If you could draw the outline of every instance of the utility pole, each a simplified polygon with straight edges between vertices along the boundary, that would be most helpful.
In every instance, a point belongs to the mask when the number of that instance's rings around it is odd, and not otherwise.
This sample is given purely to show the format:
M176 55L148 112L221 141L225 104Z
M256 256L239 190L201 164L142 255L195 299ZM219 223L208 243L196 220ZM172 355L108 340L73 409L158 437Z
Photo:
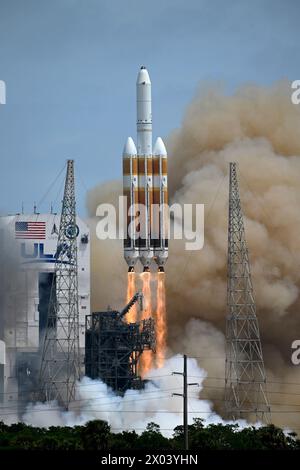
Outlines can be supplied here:
M56 400L68 411L70 403L75 399L75 391L76 381L80 379L79 325L78 290L77 243L77 238L79 231L76 221L75 190L74 179L74 160L68 160L58 239L53 278L48 311L47 324L42 352L42 358L40 370L40 387L42 391L41 399L47 401Z
M187 451L189 450L188 427L188 386L200 385L197 383L188 383L187 378L188 378L187 367L187 357L185 354L183 357L184 361L183 368L183 372L174 372L171 374L175 375L179 375L183 376L183 392L182 394L176 393L171 394L174 396L179 396L183 397L183 420L184 438L185 450Z
M244 224L240 198L236 163L230 163L229 202L228 241L227 305L226 330L226 357L225 380L225 407L228 419L254 418L267 423L270 421L270 408L265 389L266 377L259 328L250 269L249 255L246 242Z

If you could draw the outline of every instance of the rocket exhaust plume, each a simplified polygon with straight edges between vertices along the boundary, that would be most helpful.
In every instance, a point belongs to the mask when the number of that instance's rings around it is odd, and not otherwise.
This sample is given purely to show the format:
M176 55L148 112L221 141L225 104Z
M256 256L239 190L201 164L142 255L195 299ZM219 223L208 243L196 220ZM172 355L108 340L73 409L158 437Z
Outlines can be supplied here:
M127 294L126 303L128 303L132 298L136 292L135 283L135 275L134 271L128 271L127 290ZM131 307L131 308L126 316L127 322L129 323L133 323L137 321L137 308L136 304Z
M144 307L141 320L148 318L152 316L151 290L151 272L146 271L141 274L142 284L142 289L144 301ZM143 375L149 371L152 367L153 359L152 351L144 351L141 356L140 365L140 369Z
M165 283L165 276L163 271L158 273L157 298L157 303L156 326L156 364L158 368L163 367L165 359L166 346L167 332L166 304Z

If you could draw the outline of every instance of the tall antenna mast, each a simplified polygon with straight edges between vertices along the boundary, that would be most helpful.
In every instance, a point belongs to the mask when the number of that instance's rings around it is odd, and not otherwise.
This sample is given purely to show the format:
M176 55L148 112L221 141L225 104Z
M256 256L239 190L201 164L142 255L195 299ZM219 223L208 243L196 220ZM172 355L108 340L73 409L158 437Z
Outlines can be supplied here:
M250 270L249 256L245 236L243 216L240 199L236 163L230 163L229 204L228 237L228 267L227 292L226 347L225 394L225 406L228 419L253 418L266 423L270 422L270 408L265 390L266 378L257 316Z
M59 232L54 272L49 305L47 323L43 347L40 374L40 383L43 399L47 401L56 400L66 409L75 398L75 386L80 377L79 328L78 290L77 245L78 228L76 221L74 175L74 160L68 160Z

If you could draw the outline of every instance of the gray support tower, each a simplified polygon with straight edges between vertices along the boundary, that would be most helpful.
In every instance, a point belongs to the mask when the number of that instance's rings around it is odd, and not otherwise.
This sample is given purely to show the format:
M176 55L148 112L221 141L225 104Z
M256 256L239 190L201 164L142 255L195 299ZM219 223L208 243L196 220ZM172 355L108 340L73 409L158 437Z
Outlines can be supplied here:
M265 390L266 378L257 316L252 284L248 251L245 236L244 224L239 192L236 163L230 163L229 206L228 237L228 263L227 302L228 312L226 322L226 359L225 382L225 407L228 420L245 418L259 420L265 423L270 422L270 408Z
M66 409L75 398L75 386L80 377L79 328L78 291L77 243L78 228L76 224L74 175L74 160L68 160L58 240L57 249L55 256L55 266L50 298L46 330L44 339L40 372L40 385L42 392L42 399L48 401L55 400Z

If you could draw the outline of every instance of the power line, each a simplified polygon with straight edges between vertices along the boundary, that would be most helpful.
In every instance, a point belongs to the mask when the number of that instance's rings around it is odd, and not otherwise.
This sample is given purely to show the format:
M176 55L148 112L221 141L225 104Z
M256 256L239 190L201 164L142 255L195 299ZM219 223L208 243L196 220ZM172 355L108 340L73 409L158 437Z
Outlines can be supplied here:
M189 448L188 427L188 386L197 385L199 384L193 383L188 384L187 379L188 379L187 364L187 357L185 354L183 357L183 372L174 372L171 374L176 375L182 375L183 379L183 393L179 394L177 393L173 393L173 396L181 396L183 399L183 421L184 435L185 449L187 452Z
M6 395L10 396L15 394L27 396L29 392L32 393L41 391L41 388L32 388L21 392L16 391L6 392L1 392L0 397ZM198 378L204 381L209 380L213 380L224 381L224 377L209 376L199 375L189 375L190 378ZM291 395L300 396L300 392L287 392L275 390L269 390L269 389L265 391L269 394ZM267 381L267 385L271 384L282 385L291 385L300 386L300 383L289 382ZM172 378L172 374L165 374L157 376L151 376L147 377L147 380L155 380L168 377ZM101 384L97 381L92 381L95 383L85 384L80 383L80 388L86 388L99 386ZM223 390L223 387L208 385L201 383L202 390L206 388ZM143 394L148 393L154 393L147 391L143 390L142 392Z
M43 203L45 199L48 195L58 180L59 178L62 174L66 167L66 162L63 167L59 172L55 178L54 179L52 183L51 183L46 191L42 197L38 202L36 205L37 208Z
M160 413L179 414L183 413L181 409L173 410L144 410L146 409L138 410L116 410L99 408L91 407L93 408L85 407L83 409L76 407L72 407L69 411L80 411L85 412L90 411L98 413L123 413L154 414ZM43 409L36 409L30 408L30 410L24 410L23 416L28 412L32 413L36 413L56 411L60 411L64 414L66 413L60 408L46 408L42 403ZM214 411L204 409L206 410L196 410L186 412L189 414L204 414L217 415L223 423L230 422L233 420L225 420ZM278 414L295 413L300 413L300 410L274 410L274 413ZM11 412L1 413L0 412L0 416L6 416L17 413L18 409L8 408L12 410ZM253 424L248 423L250 427ZM157 397L160 398L167 398L165 397ZM113 406L113 404L110 405Z
M125 399L124 402L126 404L131 403L135 403L141 401L154 400L167 398L171 394L168 392L172 392L175 390L179 390L183 387L174 387L174 388L149 392L143 392L146 393L151 393L151 394L160 392L160 394L154 397L145 397L147 398L139 397L135 397L130 400ZM110 405L114 404L115 405L119 403L124 398L118 396L114 396L110 398L106 396L104 397L90 397L78 399L74 399L72 403L81 402L87 402L90 400L96 401L104 399L105 400L111 400L101 404L102 405ZM28 405L32 404L34 405L39 403L44 406L42 402L29 402ZM58 406L57 408L52 407L48 409L51 410L55 409L60 411L62 408ZM161 393L167 394L167 396L162 396ZM112 403L112 400L116 400L116 403ZM6 408L4 407L0 407L0 410ZM13 403L20 403L18 400Z

